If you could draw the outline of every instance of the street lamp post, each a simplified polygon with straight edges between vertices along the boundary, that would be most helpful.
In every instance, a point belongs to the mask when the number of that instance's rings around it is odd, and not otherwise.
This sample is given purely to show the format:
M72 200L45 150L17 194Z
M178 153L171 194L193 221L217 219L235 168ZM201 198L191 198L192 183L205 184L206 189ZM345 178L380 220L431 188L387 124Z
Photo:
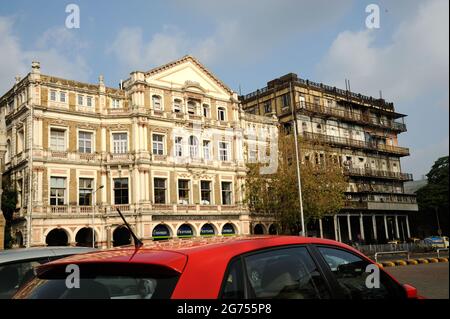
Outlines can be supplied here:
M100 185L97 189L93 191L91 196L92 202L92 247L95 248L95 229L94 225L95 215L95 210L94 195L96 192L104 187L104 185Z

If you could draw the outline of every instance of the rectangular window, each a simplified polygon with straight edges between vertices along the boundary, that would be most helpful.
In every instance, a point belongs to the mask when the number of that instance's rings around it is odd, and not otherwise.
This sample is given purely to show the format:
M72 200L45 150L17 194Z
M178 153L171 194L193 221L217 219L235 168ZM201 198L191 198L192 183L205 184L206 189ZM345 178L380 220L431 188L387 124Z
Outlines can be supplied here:
M65 130L61 129L51 129L50 134L50 149L53 151L65 151L67 150L65 138Z
M117 204L127 204L129 203L128 190L128 178L116 178L118 179L114 179L114 203Z
M152 98L152 102L154 110L162 110L161 101L161 97L156 95L153 95Z
M178 194L179 204L189 204L189 180L178 180Z
M117 99L112 99L112 108L113 108L115 109L120 108L120 101Z
M229 144L225 142L219 142L219 159L222 161L228 161L230 160L229 151Z
M166 202L166 179L162 178L154 178L154 195L155 199L154 199L156 204L165 204Z
M203 205L207 205L211 204L211 181L201 181L201 204Z
M92 153L92 141L93 133L80 131L79 134L78 139L79 147L78 149L80 153Z
M17 143L16 147L17 153L21 153L23 151L24 145L24 131L23 129L17 132Z
M222 204L225 205L231 205L232 203L232 183L230 182L223 182L221 183L222 189Z
M175 137L175 156L180 157L183 155L182 138L183 137Z
M178 99L174 99L173 110L175 111L173 112L180 113L182 109L181 104L182 104L182 100Z
M226 112L224 108L223 107L219 107L218 110L218 120L221 121L225 121L226 119Z
M207 160L211 160L211 142L208 140L204 140L203 143L203 151L204 159Z
M66 177L51 177L50 184L50 205L55 206L61 205L65 205L66 182Z
M56 90L51 90L50 93L50 100L52 101L56 101Z
M205 104L203 104L203 116L207 118L210 117L209 105Z
M152 146L153 154L156 155L163 155L164 153L164 135L154 134L152 138L153 140L153 148Z
M264 109L265 113L269 113L272 112L271 101L266 101L264 104Z
M282 108L286 108L290 106L290 95L291 94L287 93L283 95L282 96Z
M88 107L92 107L92 97L91 96L87 96L86 101L87 99L87 103L86 103Z
M320 105L320 98L318 97L314 97L314 104L318 106Z
M60 94L60 102L65 103L66 101L66 93L61 91Z
M299 96L300 108L304 109L302 108L305 108L306 104L306 101L304 96L301 95Z
M83 106L84 104L84 96L82 95L78 95L78 104L79 106Z
M80 178L79 181L79 205L82 206L87 206L92 205L93 181L93 179L87 178Z
M118 154L128 153L127 133L113 133L113 153Z

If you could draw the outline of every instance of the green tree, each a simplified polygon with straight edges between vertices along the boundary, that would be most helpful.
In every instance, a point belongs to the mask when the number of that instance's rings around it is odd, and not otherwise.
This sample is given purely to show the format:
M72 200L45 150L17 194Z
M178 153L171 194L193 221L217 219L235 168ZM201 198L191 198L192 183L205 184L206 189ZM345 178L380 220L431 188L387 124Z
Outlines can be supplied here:
M427 175L428 183L416 192L418 201L420 208L425 210L437 208L440 209L448 209L449 205L448 206L449 176L449 157L445 156L440 158L436 161Z
M423 219L422 223L432 225L433 229L437 228L438 232L448 233L449 219L448 210L449 212L448 194L449 190L449 156L438 158L435 162L428 174L426 175L428 180L427 185L424 186L417 191L417 199L420 211L423 215L419 217Z
M294 137L290 135L284 135L280 134L278 146L278 168L275 174L267 175L261 175L259 171L260 165L253 164L248 166L248 172L245 185L245 202L248 206L251 213L269 216L276 220L282 233L298 234L301 229L301 222L297 172ZM308 143L301 140L298 145L300 154L322 154L321 158L316 163L315 159L302 157L301 170L302 200L305 222L305 228L309 221L317 220L327 215L333 215L343 208L345 200L344 193L348 184L336 157L332 156L330 150L323 145Z
M14 211L15 211L17 202L17 191L11 188L9 182L4 182L3 185L4 188L2 193L1 204L1 209L5 218L6 222L5 228L4 245L5 248L11 248L12 244L11 230L11 223Z

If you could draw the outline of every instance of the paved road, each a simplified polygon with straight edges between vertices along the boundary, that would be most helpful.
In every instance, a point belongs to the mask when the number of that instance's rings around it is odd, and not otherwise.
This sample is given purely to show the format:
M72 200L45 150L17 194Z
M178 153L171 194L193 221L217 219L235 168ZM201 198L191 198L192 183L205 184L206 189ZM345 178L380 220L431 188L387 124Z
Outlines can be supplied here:
M424 264L403 266L391 267L386 267L385 270L394 276L399 281L404 284L405 283L411 284L417 288L420 295L432 299L449 299L449 263L435 263L431 264Z

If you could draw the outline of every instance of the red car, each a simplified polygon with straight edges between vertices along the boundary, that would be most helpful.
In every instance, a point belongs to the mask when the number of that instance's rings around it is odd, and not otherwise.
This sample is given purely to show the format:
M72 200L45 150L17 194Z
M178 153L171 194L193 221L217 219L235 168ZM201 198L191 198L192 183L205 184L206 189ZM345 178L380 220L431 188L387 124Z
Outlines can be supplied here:
M104 298L119 299L123 298L154 299L203 299L228 298L237 299L246 298L257 299L286 298L303 299L362 299L417 298L417 289L408 285L402 285L384 271L380 269L369 259L353 248L338 242L324 239L287 236L263 236L261 237L229 237L203 238L152 243L139 248L125 247L74 256L66 258L40 266L37 270L38 276L16 294L14 298L73 298L77 299L90 298Z

